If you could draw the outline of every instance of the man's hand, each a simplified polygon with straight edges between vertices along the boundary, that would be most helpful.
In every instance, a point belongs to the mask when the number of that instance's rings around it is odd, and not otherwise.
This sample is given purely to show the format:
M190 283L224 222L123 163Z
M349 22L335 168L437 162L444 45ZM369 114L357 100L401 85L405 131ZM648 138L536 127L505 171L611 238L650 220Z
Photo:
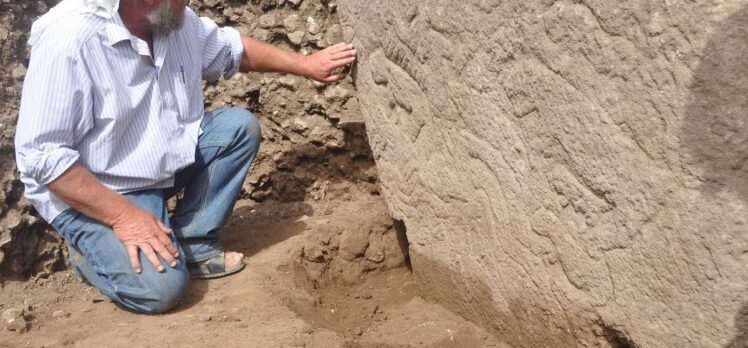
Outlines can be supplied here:
M160 255L170 266L175 267L178 250L169 238L170 230L149 212L141 209L127 201L123 196L103 186L88 170L77 162L57 179L47 185L50 191L81 213L102 223L112 227L117 238L127 247L131 263L136 272L142 272L142 267L139 261L138 251L139 249L160 273L165 269L158 258Z
M158 258L160 255L172 268L177 265L178 250L169 237L169 235L172 231L161 222L148 212L133 206L131 208L124 211L112 222L112 227L117 237L127 248L131 264L137 273L142 272L142 266L139 260L138 251L140 250L160 273L165 269Z
M303 65L304 75L317 81L325 83L332 83L342 79L346 76L336 72L337 69L346 65L353 63L356 59L356 51L352 44L340 43L310 55L303 58Z

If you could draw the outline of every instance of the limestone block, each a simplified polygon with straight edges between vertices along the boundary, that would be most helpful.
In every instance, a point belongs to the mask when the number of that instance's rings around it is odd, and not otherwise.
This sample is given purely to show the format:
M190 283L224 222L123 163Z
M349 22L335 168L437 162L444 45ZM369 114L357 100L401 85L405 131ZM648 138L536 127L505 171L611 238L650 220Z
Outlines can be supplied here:
M385 197L392 215L406 224L413 270L431 296L469 319L481 323L515 347L624 346L719 347L743 344L748 331L748 64L748 5L741 1L650 1L392 0L378 1L340 0L341 31L354 33L360 59L354 74Z

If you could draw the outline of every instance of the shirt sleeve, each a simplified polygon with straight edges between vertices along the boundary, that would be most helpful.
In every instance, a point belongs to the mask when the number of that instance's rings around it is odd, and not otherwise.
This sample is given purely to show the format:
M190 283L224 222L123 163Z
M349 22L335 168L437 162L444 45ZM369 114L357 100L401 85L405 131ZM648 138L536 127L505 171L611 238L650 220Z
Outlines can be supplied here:
M240 33L236 29L227 27L219 28L215 22L208 18L204 17L198 17L192 10L188 10L188 16L194 16L199 22L198 26L199 38L202 54L202 76L204 80L211 82L217 81L222 76L226 79L230 78L239 68L244 51L244 47Z
M76 140L92 128L92 120L91 81L82 64L79 53L72 54L64 52L66 48L55 44L54 40L47 40L39 43L33 47L29 68L24 82L15 139L16 160L19 171L24 175L31 178L41 185L46 185L58 178L79 159L79 154L75 147Z

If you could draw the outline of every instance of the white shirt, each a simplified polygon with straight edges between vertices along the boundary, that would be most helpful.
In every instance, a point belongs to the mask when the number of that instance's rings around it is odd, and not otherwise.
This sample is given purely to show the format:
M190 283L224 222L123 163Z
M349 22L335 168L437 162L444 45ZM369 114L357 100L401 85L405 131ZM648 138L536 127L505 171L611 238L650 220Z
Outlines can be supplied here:
M227 78L237 72L244 50L240 34L232 28L220 28L209 19L198 17L191 9L186 9L185 26L167 36L154 36L154 53L152 57L146 42L129 33L118 14L110 18L91 14L68 16L43 33L33 47L29 68L25 79L15 140L16 159L27 196L44 219L50 222L69 206L47 190L46 185L55 180L77 161L91 172L105 186L120 193L173 186L175 173L193 163L200 124L204 115L204 102L201 80L215 81L223 76Z

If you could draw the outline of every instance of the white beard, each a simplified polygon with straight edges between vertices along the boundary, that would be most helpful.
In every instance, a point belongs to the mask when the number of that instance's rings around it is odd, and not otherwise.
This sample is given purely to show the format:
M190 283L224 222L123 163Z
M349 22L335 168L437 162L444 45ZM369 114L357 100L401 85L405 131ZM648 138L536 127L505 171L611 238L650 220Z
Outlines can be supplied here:
M146 16L150 23L155 34L162 35L167 35L176 30L180 29L184 23L185 13L185 9L174 6L172 0L162 0L161 4L155 9L146 14Z

